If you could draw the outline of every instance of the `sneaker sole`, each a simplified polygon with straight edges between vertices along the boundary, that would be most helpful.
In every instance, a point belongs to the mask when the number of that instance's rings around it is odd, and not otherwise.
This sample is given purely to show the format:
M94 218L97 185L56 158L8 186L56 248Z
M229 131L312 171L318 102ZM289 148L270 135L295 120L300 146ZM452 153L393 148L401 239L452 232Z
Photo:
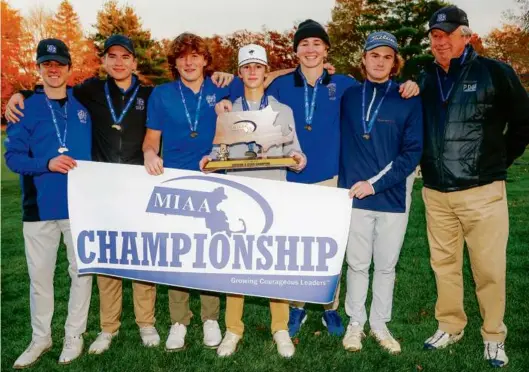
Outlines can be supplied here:
M204 348L213 350L218 348L220 346L220 342L216 345L208 345L204 343L203 344Z
M29 368L33 366L40 360L43 355L52 349L52 345L50 345L50 347L44 350L43 351L35 361L34 361L30 364L23 366L13 366L13 369L19 369L17 370Z
M346 347L344 344L344 349L347 351L354 352L358 352L362 350L362 346L358 347L360 348L354 347Z
M187 345L185 345L180 348L172 348L172 349L165 347L165 351L168 352L177 352L182 351L186 349Z

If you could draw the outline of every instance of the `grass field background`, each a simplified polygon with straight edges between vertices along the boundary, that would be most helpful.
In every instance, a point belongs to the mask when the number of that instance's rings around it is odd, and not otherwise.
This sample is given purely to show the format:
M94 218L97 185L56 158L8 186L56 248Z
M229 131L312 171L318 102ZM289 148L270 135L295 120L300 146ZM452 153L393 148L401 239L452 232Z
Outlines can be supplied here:
M340 339L328 335L321 322L321 306L307 305L309 317L295 341L297 345L296 354L290 361L278 357L269 330L270 319L268 303L265 299L247 298L244 317L246 332L238 352L231 358L219 359L214 351L202 347L202 328L200 320L200 306L197 294L193 292L191 304L195 316L188 330L187 349L176 353L166 353L163 346L170 327L167 287L158 286L156 310L156 326L162 338L160 347L152 349L142 347L133 312L130 280L124 282L123 316L121 329L110 350L99 356L85 354L69 366L58 366L57 361L62 347L69 286L65 249L61 245L55 277L55 314L53 320L53 347L32 370L37 371L302 371L476 371L490 370L483 358L483 346L479 330L481 322L467 254L464 268L465 284L465 306L469 320L464 339L446 350L432 352L422 351L422 342L436 330L434 311L436 295L434 277L429 264L429 253L425 230L424 207L420 194L422 184L420 180L415 183L410 220L397 271L393 317L389 327L402 344L402 354L392 357L381 350L373 339L368 337L361 352L351 353L344 350ZM11 370L14 361L30 342L31 334L29 307L29 281L24 251L18 178L6 169L2 157L1 208L2 212L1 259L2 302L1 309L1 371ZM529 202L529 150L510 170L507 187L510 211L510 232L507 267L507 304L505 320L509 330L506 346L510 361L507 371L529 372ZM95 279L84 349L96 338L99 329L99 301ZM343 305L346 285L343 275L340 313L347 322ZM223 330L223 299L220 323Z

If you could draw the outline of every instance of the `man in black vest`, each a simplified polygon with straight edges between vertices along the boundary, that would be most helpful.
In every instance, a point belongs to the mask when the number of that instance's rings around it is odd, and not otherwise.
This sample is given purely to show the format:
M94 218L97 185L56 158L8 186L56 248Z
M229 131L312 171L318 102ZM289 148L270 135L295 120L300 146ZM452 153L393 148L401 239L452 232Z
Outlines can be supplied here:
M507 64L479 56L469 43L472 34L466 13L455 6L441 8L429 21L429 36L435 61L424 73L421 92L424 115L424 149L421 165L424 183L423 194L425 206L432 267L435 273L437 288L436 318L439 323L437 332L424 342L425 349L439 349L461 340L467 321L463 306L463 284L462 271L464 242L467 242L483 323L481 331L485 346L484 357L493 367L503 367L509 362L503 345L508 331L503 322L505 307L506 252L509 224L505 185L507 169L517 157L522 155L529 141L529 99L513 69Z

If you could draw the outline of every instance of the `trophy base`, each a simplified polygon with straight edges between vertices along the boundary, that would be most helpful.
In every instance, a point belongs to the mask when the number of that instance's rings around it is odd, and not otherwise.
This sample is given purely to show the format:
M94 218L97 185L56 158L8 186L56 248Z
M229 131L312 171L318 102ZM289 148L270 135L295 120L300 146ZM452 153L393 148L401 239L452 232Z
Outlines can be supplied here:
M266 157L268 158L246 159L215 160L210 161L206 164L205 169L210 171L221 170L246 169L259 168L269 168L288 167L295 166L297 163L293 158L289 157Z

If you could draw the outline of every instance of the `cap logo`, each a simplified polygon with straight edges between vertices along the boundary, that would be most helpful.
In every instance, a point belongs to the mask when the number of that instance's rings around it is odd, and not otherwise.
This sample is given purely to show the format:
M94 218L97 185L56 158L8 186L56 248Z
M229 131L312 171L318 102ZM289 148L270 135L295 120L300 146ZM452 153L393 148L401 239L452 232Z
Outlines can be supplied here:
M446 14L442 13L440 13L437 17L437 22L445 22L446 20Z
M57 53L57 49L55 45L47 45L47 48L46 49L48 53L56 54Z
M375 41L384 40L391 42L395 42L396 41L392 38L386 35L373 35L371 41Z
M249 50L249 54L252 55L254 54L254 50L252 49L253 50Z

